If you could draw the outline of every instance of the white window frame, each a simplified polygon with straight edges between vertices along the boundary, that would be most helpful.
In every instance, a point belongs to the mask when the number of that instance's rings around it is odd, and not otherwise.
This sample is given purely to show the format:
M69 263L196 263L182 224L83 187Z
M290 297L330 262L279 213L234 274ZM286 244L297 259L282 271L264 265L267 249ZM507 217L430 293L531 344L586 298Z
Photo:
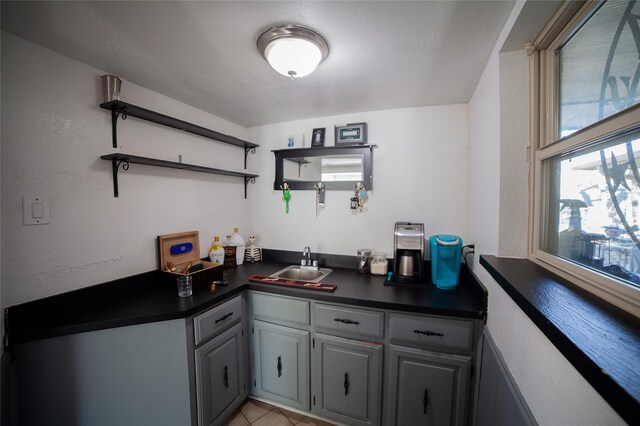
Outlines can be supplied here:
M540 247L541 234L548 188L542 168L543 161L554 156L574 151L607 138L612 135L640 128L640 104L599 121L564 138L558 138L559 120L559 72L558 74L559 57L556 53L578 30L595 11L601 1L565 1L535 41L526 47L530 58L530 111L531 117L530 140L533 157L530 168L530 196L529 259L640 318L640 289L619 280L542 251Z

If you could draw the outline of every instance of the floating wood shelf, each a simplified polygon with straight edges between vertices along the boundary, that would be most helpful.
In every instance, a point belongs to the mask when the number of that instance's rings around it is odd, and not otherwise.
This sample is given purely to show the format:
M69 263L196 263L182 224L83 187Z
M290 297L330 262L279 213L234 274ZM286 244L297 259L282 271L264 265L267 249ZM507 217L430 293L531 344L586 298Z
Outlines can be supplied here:
M169 168L193 171L197 172L238 177L244 178L245 200L247 196L247 183L255 183L255 178L260 175L232 171L170 161L152 158L138 156L121 153L102 155L100 158L112 162L114 189L114 196L118 198L118 171L121 164L124 170L129 170L129 163Z
M248 152L255 153L256 149L259 145L194 124L125 102L119 101L113 101L104 103L99 106L112 112L112 136L113 148L117 148L117 122L119 117L125 119L130 116L159 124L217 141L244 148L245 154L244 166L246 170L246 163Z

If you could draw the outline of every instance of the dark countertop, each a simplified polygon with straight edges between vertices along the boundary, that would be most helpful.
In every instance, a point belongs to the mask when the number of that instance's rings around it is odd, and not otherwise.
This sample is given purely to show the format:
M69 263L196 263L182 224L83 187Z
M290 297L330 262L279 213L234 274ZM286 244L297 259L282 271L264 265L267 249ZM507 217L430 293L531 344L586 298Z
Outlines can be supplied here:
M480 262L496 281L555 346L615 410L630 424L638 424L640 417L640 320L637 318L527 259L503 258L481 255Z
M486 312L486 293L463 264L461 274L461 282L457 289L452 291L439 290L429 283L423 285L383 286L384 276L359 275L352 269L328 266L334 270L322 282L337 284L337 289L332 293L260 283L249 283L248 278L254 275L271 275L289 264L265 261L224 270L224 279L229 281L229 286L218 286L215 294L211 294L207 285L194 287L192 296L185 298L177 297L176 285L168 285L160 279L163 273L157 270L6 308L5 313L5 348L20 342L96 330L190 317L248 289L271 293L329 302L376 308L398 310L419 313L482 319Z

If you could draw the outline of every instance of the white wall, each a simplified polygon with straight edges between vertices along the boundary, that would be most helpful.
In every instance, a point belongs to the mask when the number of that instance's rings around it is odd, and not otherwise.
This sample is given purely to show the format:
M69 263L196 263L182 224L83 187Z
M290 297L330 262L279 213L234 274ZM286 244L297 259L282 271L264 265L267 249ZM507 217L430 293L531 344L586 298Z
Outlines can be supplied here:
M498 54L497 48L489 60L481 80L469 104L470 126L470 157L469 236L477 241L477 253L516 257L526 257L527 229L527 165L524 152L528 136L528 75L526 66L528 59L523 51ZM542 425L616 425L625 423L619 416L542 333L479 263L477 254L474 260L474 270L489 293L487 326L504 358L510 371L536 419ZM483 223L492 230L483 229ZM494 202L497 195L499 203Z
M498 56L495 52L490 58L479 82L469 103L469 144L470 148L469 163L469 221L468 230L470 242L475 242L477 253L498 255L500 199L500 112L498 72Z
M506 257L527 257L528 202L529 198L528 175L529 167L525 155L529 137L529 109L528 58L522 49L521 51L501 53L499 58L500 86L500 134L501 138L500 151L500 174L499 255Z
M394 225L397 220L424 223L427 236L436 233L452 233L466 238L467 231L468 131L468 107L464 104L446 106L414 108L358 113L287 122L251 128L251 138L261 144L261 151L270 155L259 157L258 173L262 176L250 194L253 207L252 228L259 232L260 244L265 247L301 251L306 244L315 252L355 255L358 248L368 248L392 255ZM315 217L315 191L292 191L290 213L286 215L281 191L273 189L275 171L274 156L268 150L285 148L288 134L301 135L296 138L299 142L304 132L308 147L313 128L326 127L325 146L334 146L333 125L367 121L369 142L378 146L373 153L373 189L370 193L366 213L355 214L348 208L354 191L326 191L326 207Z
M236 226L246 230L250 213L242 179L132 164L128 171L120 171L120 198L113 197L111 163L98 157L115 151L176 161L181 153L183 162L239 171L243 169L244 150L133 118L118 122L119 149L111 147L111 118L109 112L98 107L102 99L100 76L109 70L98 70L4 32L2 36L2 177L2 304L7 306L151 270L158 267L156 256L156 235L199 229L201 237L201 255L206 255L214 233L222 237ZM249 137L247 129L203 112L162 95L123 81L123 100L241 138ZM51 197L51 225L23 226L21 197L29 193ZM248 170L254 166L256 157L250 155Z

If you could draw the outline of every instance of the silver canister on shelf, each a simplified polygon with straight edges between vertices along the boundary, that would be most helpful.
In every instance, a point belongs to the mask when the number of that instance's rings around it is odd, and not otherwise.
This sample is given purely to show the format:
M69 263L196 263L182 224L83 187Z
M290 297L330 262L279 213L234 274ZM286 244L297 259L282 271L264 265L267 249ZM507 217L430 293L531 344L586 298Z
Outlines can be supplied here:
M366 274L370 273L370 265L371 249L358 249L357 252L358 263L357 266L357 272L361 274Z
M114 75L110 75L106 74L101 76L102 81L103 97L105 103L110 102L116 100L120 100L121 86L122 82L120 78Z

